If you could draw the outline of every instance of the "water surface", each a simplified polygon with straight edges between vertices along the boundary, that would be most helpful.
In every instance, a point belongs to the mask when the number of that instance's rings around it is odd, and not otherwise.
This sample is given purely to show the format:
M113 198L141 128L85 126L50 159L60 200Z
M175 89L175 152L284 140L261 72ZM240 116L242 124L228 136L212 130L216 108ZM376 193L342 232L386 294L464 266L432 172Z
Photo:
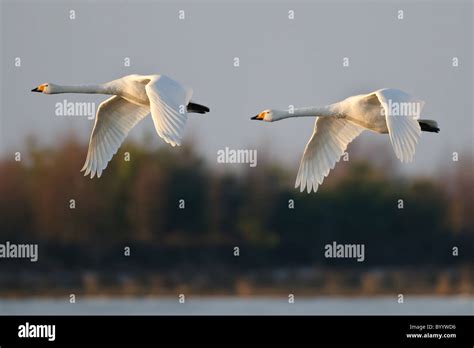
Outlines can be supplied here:
M187 297L185 303L179 303L177 298L99 298L77 299L75 304L69 303L69 298L59 299L28 299L0 300L0 315L474 315L474 297L405 297L404 303L399 304L396 297L352 298L319 297L315 298L296 298L293 304L288 304L288 298L274 298L268 299L260 298L214 297Z

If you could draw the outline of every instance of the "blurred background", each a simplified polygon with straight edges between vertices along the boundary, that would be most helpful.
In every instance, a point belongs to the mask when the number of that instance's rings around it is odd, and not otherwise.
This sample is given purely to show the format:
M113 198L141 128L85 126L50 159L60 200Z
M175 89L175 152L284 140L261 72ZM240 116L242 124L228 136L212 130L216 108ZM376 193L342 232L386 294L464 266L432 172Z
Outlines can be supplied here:
M339 1L253 2L181 1L97 2L75 1L5 1L1 2L2 77L0 133L0 242L39 243L39 261L0 259L0 313L20 313L31 298L58 298L68 302L71 292L83 298L115 298L117 307L128 298L172 298L173 304L178 294L219 299L217 312L234 313L233 298L286 298L291 293L298 297L324 299L312 313L351 312L351 303L384 297L396 305L399 294L433 300L421 306L435 307L454 297L466 300L444 310L455 313L474 313L474 267L472 55L472 1L407 2ZM316 194L299 193L294 186L299 161L314 124L311 118L267 124L253 122L248 119L263 109L326 104L357 94L385 87L401 88L427 102L422 117L438 120L440 134L424 133L418 144L414 162L406 165L397 161L387 137L365 132L348 147L349 161L340 161ZM156 136L150 119L144 120L132 131L99 180L86 178L79 171L85 160L88 138L94 121L83 117L56 117L55 104L64 100L101 103L103 96L75 95L43 96L29 91L40 83L79 84L104 82L130 73L164 73L195 89L193 100L212 108L206 116L190 115L182 148L169 148ZM324 246L333 242L365 244L365 261L324 258ZM258 150L258 166L217 164L217 151L226 148ZM185 10L186 20L178 20L179 10ZM177 306L168 308L166 313L179 313ZM334 299L345 298L344 310ZM349 57L349 67L343 67L343 57ZM179 199L185 199L185 209L179 209ZM295 20L288 19L289 9L295 12ZM130 247L131 256L124 256L124 247ZM404 200L404 209L398 209L398 199ZM256 313L272 311L263 305ZM130 58L131 66L124 66L124 58ZM70 199L75 199L75 209L70 209ZM289 200L294 200L294 209L288 209ZM37 313L49 312L46 304ZM21 153L21 161L15 161L16 152ZM239 247L240 256L234 256L234 248ZM233 66L237 56L241 66ZM131 161L123 161L128 151ZM388 313L399 310L389 306Z

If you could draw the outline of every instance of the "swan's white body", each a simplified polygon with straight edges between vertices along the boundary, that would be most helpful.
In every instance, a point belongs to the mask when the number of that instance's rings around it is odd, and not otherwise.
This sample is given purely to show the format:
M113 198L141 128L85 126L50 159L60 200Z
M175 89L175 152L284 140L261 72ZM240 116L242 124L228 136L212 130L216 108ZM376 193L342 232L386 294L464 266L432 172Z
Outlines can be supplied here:
M317 116L312 136L306 146L300 165L295 184L295 188L300 187L301 193L306 188L308 193L312 191L317 191L318 187L333 168L345 151L349 143L365 129L384 134L388 133L396 155L403 163L412 161L415 151L415 146L421 133L420 123L424 124L429 131L438 132L436 121L426 120L419 120L420 113L424 103L397 89L382 89L368 94L353 96L342 101L322 107L315 107L299 108L292 110L266 110L251 119L261 120L271 122L293 117ZM409 114L402 114L394 112L397 105L413 111Z
M151 113L155 129L159 136L172 146L180 145L183 132L187 117L187 107L192 95L192 90L183 88L179 83L163 75L129 75L103 84L95 85L71 86L61 86L49 83L41 85L32 91L48 94L69 93L88 93L113 95L108 99L102 102L98 107L93 130L90 139L86 161L81 171L85 171L86 176L90 174L92 179L96 174L99 178L109 162L118 149L130 130L141 120ZM201 111L192 111L201 113L208 112L209 108L196 104L192 104L199 107Z

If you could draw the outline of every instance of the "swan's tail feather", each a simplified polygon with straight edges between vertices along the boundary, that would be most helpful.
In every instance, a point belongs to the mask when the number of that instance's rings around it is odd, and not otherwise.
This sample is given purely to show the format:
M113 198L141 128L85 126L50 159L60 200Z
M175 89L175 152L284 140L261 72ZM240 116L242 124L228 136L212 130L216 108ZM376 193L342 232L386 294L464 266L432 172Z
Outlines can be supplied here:
M426 120L420 119L418 121L420 125L421 130L427 132L434 132L438 133L440 130L438 127L437 122L433 120Z
M187 112L193 113L197 113L204 114L210 111L211 110L207 107L206 106L191 102L189 102L187 106Z

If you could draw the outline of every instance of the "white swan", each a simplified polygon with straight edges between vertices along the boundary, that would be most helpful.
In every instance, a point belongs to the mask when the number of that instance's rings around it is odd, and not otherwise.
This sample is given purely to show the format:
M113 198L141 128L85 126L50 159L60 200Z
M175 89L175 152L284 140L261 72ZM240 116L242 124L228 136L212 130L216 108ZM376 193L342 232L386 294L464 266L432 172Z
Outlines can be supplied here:
M43 83L31 91L46 94L73 93L87 93L113 95L108 99L102 102L98 107L94 126L90 139L86 161L81 171L85 171L85 176L90 175L92 179L96 173L99 178L109 162L118 149L130 130L141 120L151 112L154 125L159 136L172 146L180 145L183 131L187 118L187 112L200 113L210 112L208 107L191 102L192 90L183 88L179 83L163 75L129 75L103 84L74 86L62 86L50 83Z
M419 117L424 103L404 92L396 89L383 89L364 95L352 96L342 101L322 107L314 107L298 108L291 110L266 110L251 119L272 122L292 117L303 117L308 116L317 117L312 135L306 146L298 171L295 188L299 187L302 193L306 187L309 194L312 190L316 191L323 180L334 167L346 149L349 143L365 129L384 134L388 133L396 156L403 162L410 162L413 158L415 151L415 146L422 131L433 132L440 132L435 120L420 120Z

